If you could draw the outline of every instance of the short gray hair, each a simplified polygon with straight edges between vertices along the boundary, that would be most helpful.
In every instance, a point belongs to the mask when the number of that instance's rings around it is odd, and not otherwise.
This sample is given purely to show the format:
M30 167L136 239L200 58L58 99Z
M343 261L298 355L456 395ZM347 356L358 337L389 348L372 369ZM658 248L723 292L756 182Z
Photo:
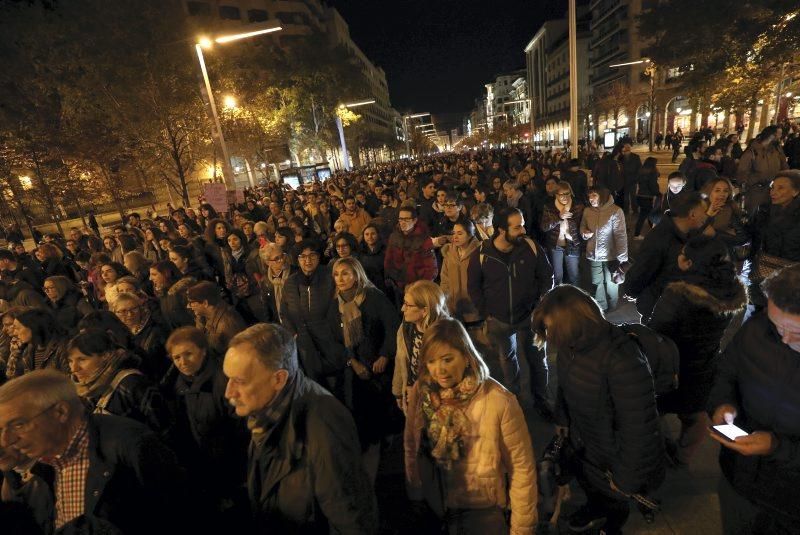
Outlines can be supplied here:
M0 405L7 403L19 397L24 396L28 404L42 411L60 402L65 402L70 406L71 410L77 412L83 410L83 406L73 381L64 373L51 369L42 369L33 371L9 381L0 387Z
M229 348L245 344L250 345L256 352L259 361L270 370L275 371L284 369L293 377L298 369L298 363L297 348L295 338L290 332L279 324L267 323L258 323L237 334L230 341Z

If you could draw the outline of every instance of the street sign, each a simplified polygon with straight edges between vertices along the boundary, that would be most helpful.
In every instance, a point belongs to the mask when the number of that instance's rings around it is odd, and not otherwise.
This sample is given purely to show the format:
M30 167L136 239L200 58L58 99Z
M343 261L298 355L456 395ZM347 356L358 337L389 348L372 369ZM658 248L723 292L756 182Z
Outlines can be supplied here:
M218 212L222 213L228 211L228 197L225 184L221 183L210 183L204 185L204 196L207 202Z

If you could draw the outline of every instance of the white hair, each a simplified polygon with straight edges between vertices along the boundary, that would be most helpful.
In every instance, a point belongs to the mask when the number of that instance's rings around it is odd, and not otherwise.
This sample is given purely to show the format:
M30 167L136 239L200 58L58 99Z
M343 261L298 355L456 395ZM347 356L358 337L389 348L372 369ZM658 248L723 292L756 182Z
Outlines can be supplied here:
M34 370L20 377L15 378L0 386L0 406L20 397L24 396L26 404L42 411L60 402L67 403L73 411L81 411L83 406L73 382L68 376L61 372L51 369Z

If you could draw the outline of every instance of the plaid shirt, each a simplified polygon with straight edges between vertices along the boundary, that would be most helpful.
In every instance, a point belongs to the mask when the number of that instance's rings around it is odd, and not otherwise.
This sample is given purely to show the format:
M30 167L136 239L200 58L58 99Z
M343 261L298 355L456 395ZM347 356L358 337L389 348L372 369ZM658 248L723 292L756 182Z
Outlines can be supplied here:
M46 462L52 466L56 472L55 484L56 510L55 529L59 529L70 521L84 514L85 494L85 486L90 462L89 457L89 443L88 426L85 421L73 436L64 453Z

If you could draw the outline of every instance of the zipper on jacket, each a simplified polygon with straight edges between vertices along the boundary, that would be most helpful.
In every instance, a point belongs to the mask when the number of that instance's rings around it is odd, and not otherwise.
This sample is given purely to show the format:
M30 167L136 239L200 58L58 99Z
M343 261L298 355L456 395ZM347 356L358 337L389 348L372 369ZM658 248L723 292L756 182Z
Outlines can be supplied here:
M311 311L311 286L310 284L307 288L308 304L308 308L309 314Z

